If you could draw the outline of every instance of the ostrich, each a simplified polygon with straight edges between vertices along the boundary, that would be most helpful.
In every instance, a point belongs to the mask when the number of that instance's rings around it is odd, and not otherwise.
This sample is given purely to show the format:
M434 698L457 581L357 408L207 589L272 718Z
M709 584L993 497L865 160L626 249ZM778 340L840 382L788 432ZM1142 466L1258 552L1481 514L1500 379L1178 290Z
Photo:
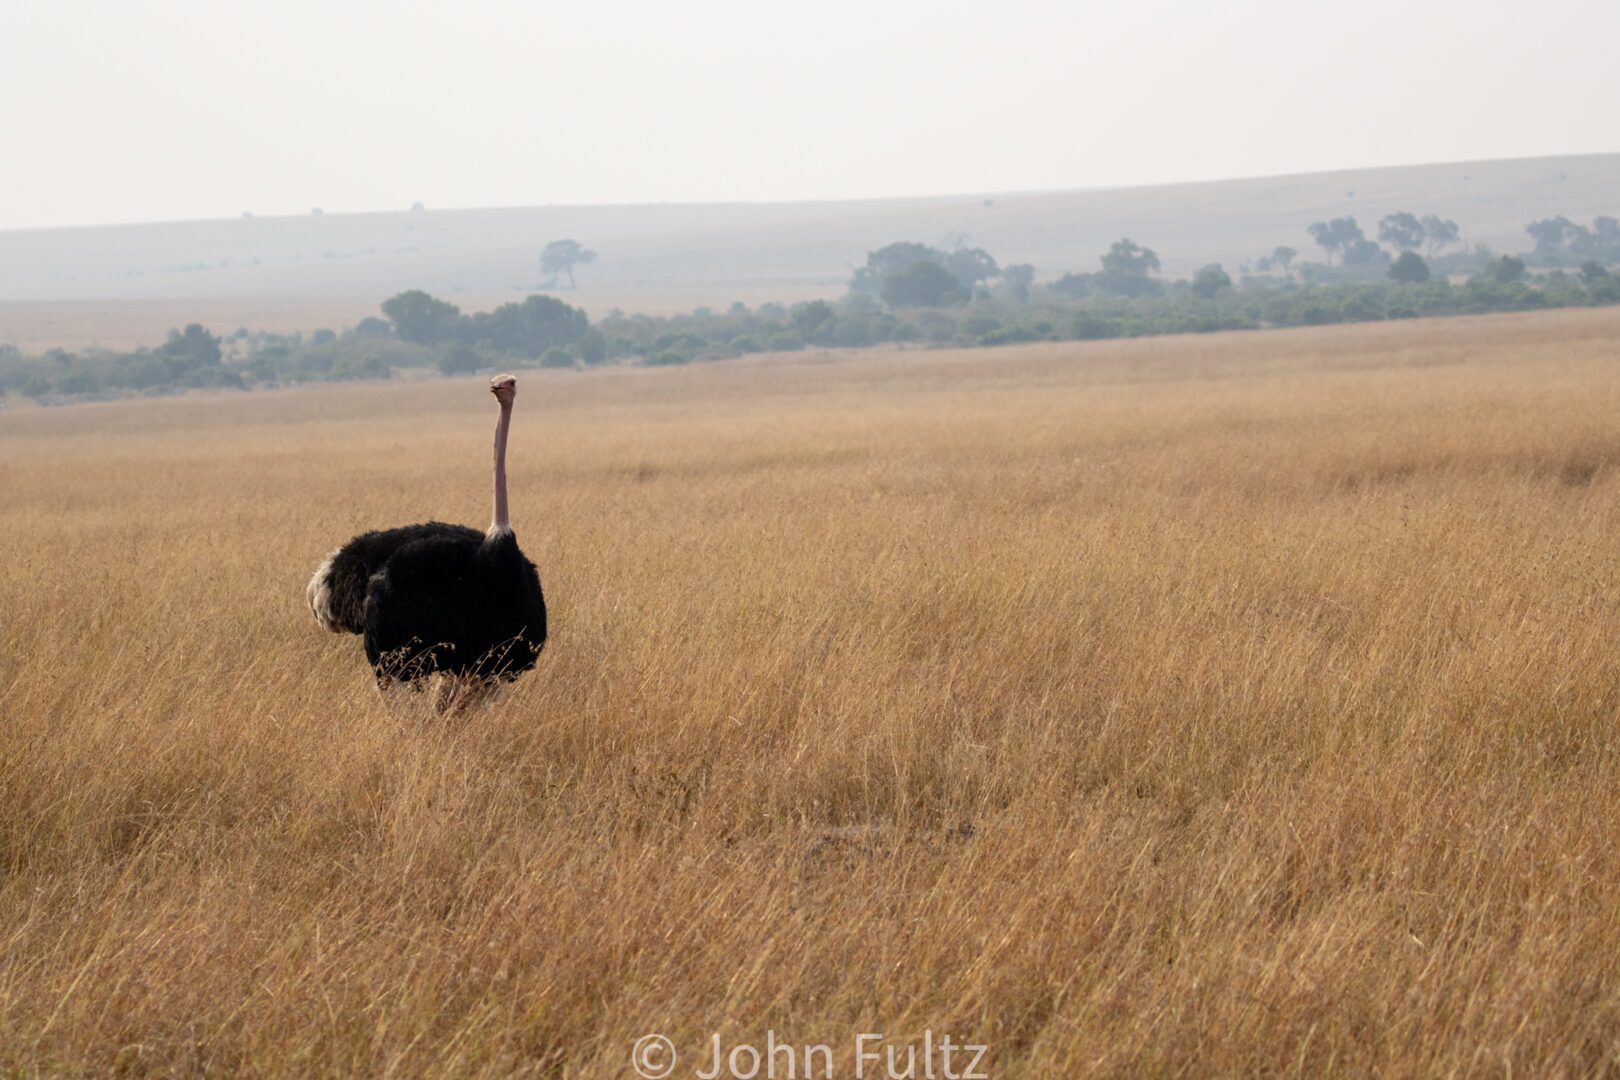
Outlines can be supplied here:
M516 379L504 373L492 379L490 388L500 407L494 440L494 506L489 532L437 521L363 533L328 555L308 582L307 599L316 619L330 631L363 634L365 651L381 690L398 680L420 690L422 680L434 675L446 676L436 702L444 712L534 667L546 638L546 611L537 569L519 549L508 515L505 457Z

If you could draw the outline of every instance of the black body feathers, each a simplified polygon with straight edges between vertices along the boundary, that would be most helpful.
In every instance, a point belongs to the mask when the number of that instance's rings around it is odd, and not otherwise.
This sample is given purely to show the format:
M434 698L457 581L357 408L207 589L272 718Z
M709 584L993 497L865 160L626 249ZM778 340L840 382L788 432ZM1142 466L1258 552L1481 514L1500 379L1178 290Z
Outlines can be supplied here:
M510 679L534 667L546 637L546 612L538 571L520 550L511 529L485 534L465 526L431 522L360 534L327 558L310 582L308 594L312 611L330 630L364 634L365 653L380 681L411 680L439 673L483 679Z

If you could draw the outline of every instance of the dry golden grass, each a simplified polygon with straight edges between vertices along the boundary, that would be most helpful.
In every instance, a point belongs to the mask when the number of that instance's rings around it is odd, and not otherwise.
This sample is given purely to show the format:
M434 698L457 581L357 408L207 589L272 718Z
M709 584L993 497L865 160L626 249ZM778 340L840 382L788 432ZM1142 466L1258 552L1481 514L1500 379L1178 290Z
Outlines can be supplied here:
M356 639L321 632L304 606L303 582L323 552L358 529L424 519L484 521L492 406L476 380L88 406L0 416L0 987L0 1072L627 1076L636 1037L666 1033L691 1077L710 1039L831 1044L838 1076L853 1076L855 1033L989 1043L992 1076L1305 1073L1584 1075L1620 1069L1620 314L1608 311L958 353L855 353L697 367L524 375L513 436L514 518L549 590L555 634L539 668L497 705L449 723L372 691Z

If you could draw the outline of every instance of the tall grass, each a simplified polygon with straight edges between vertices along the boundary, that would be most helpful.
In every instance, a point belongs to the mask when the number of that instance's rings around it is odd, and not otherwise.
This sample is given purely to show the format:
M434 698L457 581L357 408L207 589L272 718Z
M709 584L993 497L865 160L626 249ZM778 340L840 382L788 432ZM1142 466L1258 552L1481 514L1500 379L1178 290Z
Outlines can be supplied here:
M478 382L355 387L40 410L0 418L0 1071L35 1072L623 1076L642 1033L668 1035L690 1077L710 1041L830 1043L838 1076L853 1076L856 1033L989 1044L992 1075L1343 1073L1577 1075L1620 1069L1620 572L1620 315L1604 311L992 351L808 356L688 369L529 374L522 380L512 441L513 515L554 613L543 663L494 707L451 720L372 690L356 639L325 634L304 608L303 581L325 551L359 529L431 518L484 522L492 406Z

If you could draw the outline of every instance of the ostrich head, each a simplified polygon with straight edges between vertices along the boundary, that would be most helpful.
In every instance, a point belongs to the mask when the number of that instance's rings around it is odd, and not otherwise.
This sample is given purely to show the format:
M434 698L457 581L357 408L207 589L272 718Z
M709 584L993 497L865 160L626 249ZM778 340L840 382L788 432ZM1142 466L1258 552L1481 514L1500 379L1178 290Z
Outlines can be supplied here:
M510 406L515 398L516 377L503 373L495 376L491 379L490 388L491 392L502 406Z

